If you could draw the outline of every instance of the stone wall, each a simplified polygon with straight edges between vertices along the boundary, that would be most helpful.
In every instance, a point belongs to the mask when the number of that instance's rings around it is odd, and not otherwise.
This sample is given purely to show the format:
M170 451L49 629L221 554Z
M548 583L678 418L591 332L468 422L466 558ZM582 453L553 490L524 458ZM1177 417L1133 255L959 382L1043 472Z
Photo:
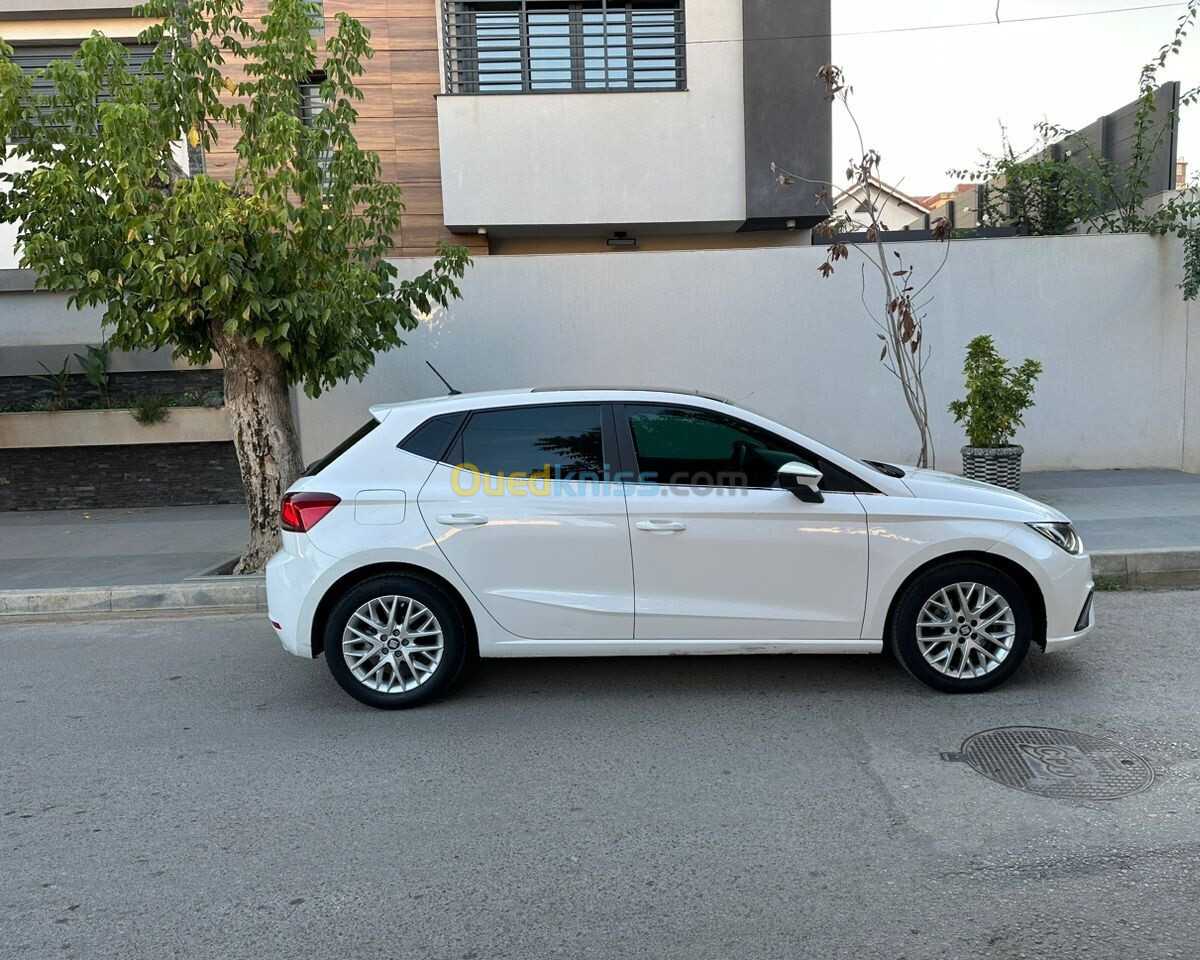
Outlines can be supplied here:
M0 450L0 510L90 509L243 502L244 494L232 442L108 445L73 447L15 448Z

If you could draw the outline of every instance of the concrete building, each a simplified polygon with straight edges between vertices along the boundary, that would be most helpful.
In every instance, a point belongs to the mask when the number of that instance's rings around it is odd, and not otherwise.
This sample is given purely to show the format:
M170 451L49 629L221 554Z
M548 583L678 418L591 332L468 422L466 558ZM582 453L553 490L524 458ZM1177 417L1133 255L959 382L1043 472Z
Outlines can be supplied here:
M371 31L375 53L358 82L365 95L356 132L362 145L379 153L386 178L404 185L407 208L394 250L398 256L432 255L442 239L465 244L473 254L715 247L807 242L809 228L824 217L810 189L779 184L770 166L776 162L816 185L830 181L831 117L816 75L830 55L828 0L790 4L771 0L581 0L318 0L315 35L322 46L340 11L358 17ZM135 39L146 23L133 17L134 3L117 0L0 0L0 33L29 71L66 55L95 28L130 45L133 64L144 54ZM192 156L192 168L221 178L233 175L235 131L226 131L206 157ZM0 269L15 266L10 225L0 235ZM246 15L264 14L267 0L245 0ZM228 74L238 80L240 66L230 62ZM315 95L316 75L302 94Z
M379 153L386 176L404 185L408 207L396 246L398 256L431 255L439 239L470 246L473 254L683 248L808 242L808 229L822 218L809 190L778 184L770 166L775 161L818 183L830 181L831 119L816 73L830 55L828 1L796 3L755 0L328 0L321 5L326 35L335 29L334 16L344 10L371 28L375 57L364 65L358 136L362 145ZM204 160L207 173L222 177L232 172L234 139L230 135ZM246 0L248 15L264 12L266 0Z
M601 256L635 256L654 251L808 245L811 227L825 216L813 197L831 178L831 113L816 73L830 58L830 2L817 0L314 0L314 33L320 51L344 11L368 26L375 57L365 62L356 133L361 145L379 154L385 178L403 185L407 207L393 242L396 258L429 258L444 240L468 246L473 256L592 253ZM0 409L27 410L40 387L31 377L102 341L101 312L67 310L64 297L35 291L33 273L18 269L14 225L0 225ZM0 0L0 33L28 72L68 55L95 29L128 45L134 67L149 53L136 42L146 23L135 17L133 0ZM63 463L86 462L101 475L113 463L166 465L177 480L202 461L213 478L233 469L231 456L207 445L217 440L176 431L175 448L205 446L185 461L158 447L154 432L134 433L140 445L109 439L105 458L70 456L67 445L94 434L89 424L76 424L58 447ZM182 370L163 352L113 356L124 394L163 389L163 373L175 374L190 392L210 392L217 370ZM180 143L178 160L192 171L229 179L235 164L236 131L226 129L205 155ZM21 472L45 477L60 469L43 449L23 454ZM321 110L316 73L297 90L301 118ZM805 186L783 184L771 169L774 162L803 178ZM64 488L51 505L97 505ZM265 14L267 0L245 0L245 14ZM225 73L236 82L241 66L231 61ZM78 488L92 489L91 475Z

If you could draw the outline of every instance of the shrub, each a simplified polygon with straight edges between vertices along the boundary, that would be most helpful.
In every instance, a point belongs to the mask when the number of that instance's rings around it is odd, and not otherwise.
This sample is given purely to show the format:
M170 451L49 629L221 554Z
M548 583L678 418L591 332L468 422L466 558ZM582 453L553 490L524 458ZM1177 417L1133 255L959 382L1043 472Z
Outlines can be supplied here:
M111 407L109 366L110 348L106 342L98 346L88 346L83 354L75 354L76 359L89 386L91 395L95 397L100 407Z
M1037 379L1042 371L1042 363L1028 358L1018 367L1008 367L1004 358L1000 356L991 336L981 335L969 341L963 370L966 380L967 396L963 399L950 402L949 408L957 423L964 423L969 445L977 447L999 447L1009 445L1018 427L1023 426L1023 412L1034 405L1032 397Z
M168 396L159 394L145 394L135 398L131 414L138 423L144 426L148 426L163 422L170 416L170 408L172 404L172 398Z
M48 385L37 398L39 402L37 409L48 411L66 410L74 407L78 404L71 394L71 375L69 371L70 358L65 358L62 367L59 371L52 371L41 362L39 363L46 375L38 375L36 379Z

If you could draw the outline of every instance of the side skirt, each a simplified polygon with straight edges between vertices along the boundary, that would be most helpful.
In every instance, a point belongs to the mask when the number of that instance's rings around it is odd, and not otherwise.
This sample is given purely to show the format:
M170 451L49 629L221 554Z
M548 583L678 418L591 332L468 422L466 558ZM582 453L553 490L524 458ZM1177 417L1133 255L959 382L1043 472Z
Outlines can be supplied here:
M534 640L512 639L489 644L481 649L481 656L501 658L542 657L661 656L759 654L873 654L882 652L883 643L881 639L732 641L727 639L713 640Z

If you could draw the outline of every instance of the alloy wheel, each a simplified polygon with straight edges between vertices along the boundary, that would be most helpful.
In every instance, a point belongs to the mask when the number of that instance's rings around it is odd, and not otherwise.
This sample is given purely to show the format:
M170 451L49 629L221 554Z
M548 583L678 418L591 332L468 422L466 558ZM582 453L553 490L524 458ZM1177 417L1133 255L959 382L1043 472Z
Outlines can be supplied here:
M371 599L359 606L349 618L342 637L342 654L354 678L363 685L380 693L399 693L415 689L433 676L442 660L444 645L442 627L430 609L410 596L388 595Z
M1002 595L991 587L975 582L957 582L938 589L923 605L917 618L916 635L919 650L927 663L937 671L951 678L960 679L985 676L1000 666L1012 650L1016 637L1016 621L1012 608Z

